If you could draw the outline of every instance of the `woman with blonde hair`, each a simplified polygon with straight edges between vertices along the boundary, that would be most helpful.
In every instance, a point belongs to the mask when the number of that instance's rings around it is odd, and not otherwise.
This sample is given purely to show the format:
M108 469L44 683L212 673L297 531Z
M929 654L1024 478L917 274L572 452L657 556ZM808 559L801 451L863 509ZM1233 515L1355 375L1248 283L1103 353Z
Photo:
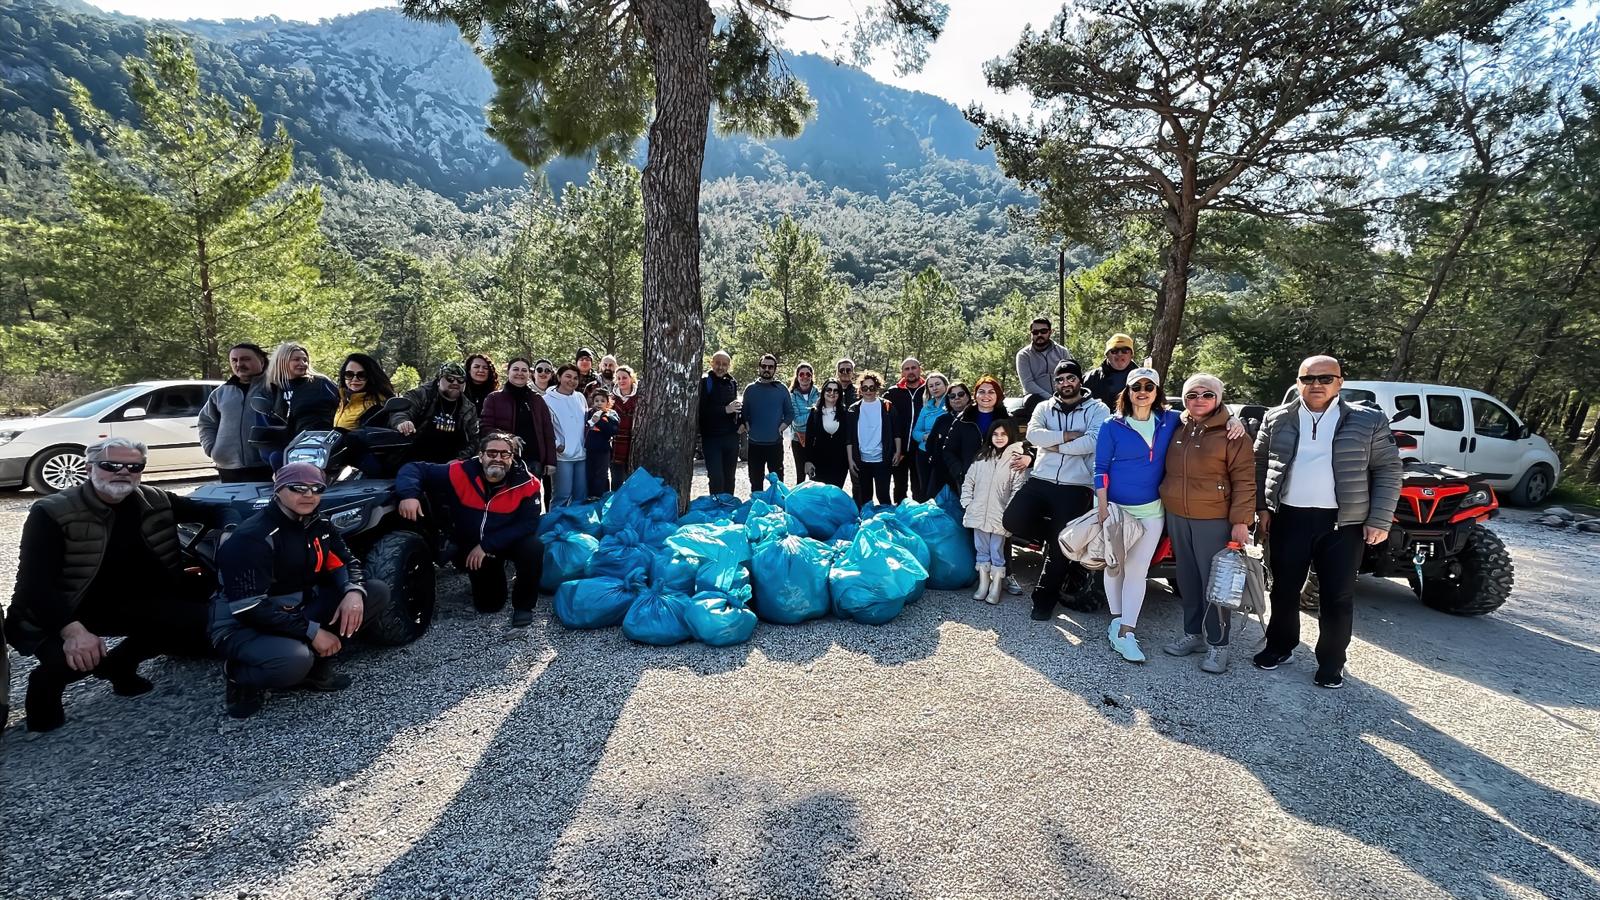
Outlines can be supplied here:
M274 413L287 427L285 446L303 431L332 429L340 403L340 392L334 381L314 370L306 346L297 342L287 341L280 344L271 354L266 371L266 383L272 400ZM274 469L281 461L281 451L275 454Z

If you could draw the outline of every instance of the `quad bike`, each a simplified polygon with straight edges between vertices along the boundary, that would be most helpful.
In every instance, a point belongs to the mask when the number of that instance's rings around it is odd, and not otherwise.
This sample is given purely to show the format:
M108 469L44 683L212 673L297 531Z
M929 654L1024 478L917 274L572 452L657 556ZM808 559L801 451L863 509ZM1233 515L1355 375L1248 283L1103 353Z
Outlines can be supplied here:
M435 525L439 518L426 514L413 523L398 515L398 499L392 478L367 477L352 465L367 453L378 460L383 471L393 471L411 439L388 428L369 428L301 432L284 450L284 462L308 461L322 468L329 480L319 510L340 532L352 552L363 562L367 575L389 585L390 602L385 607L370 610L359 635L375 643L392 646L407 643L422 635L432 623L436 597L436 563L443 558L443 537ZM199 486L189 498L205 504L229 507L234 520L243 520L271 503L272 487L269 482L213 483ZM185 550L192 564L213 572L215 555L222 534L201 525L183 525ZM251 443L268 447L282 446L283 425L259 425L252 428ZM390 411L410 402L397 397L384 407Z

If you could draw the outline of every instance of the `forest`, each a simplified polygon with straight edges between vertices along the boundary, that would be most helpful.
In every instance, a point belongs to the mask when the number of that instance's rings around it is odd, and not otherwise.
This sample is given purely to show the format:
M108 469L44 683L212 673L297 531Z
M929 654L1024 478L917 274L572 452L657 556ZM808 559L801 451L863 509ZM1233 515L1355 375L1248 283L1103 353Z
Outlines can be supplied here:
M1299 359L1315 351L1339 355L1352 377L1436 381L1481 389L1503 398L1592 482L1600 481L1600 379L1581 362L1600 353L1600 94L1594 24L1568 23L1560 6L1493 3L1377 67L1382 79L1304 99L1299 127L1256 142L1251 118L1273 96L1279 121L1292 103L1268 73L1243 71L1212 99L1215 139L1202 148L1136 128L1153 95L1183 116L1211 88L1204 78L1162 96L1161 63L1140 47L1174 47L1173 22L1127 9L1160 10L1163 4L1076 3L1122 26L1080 31L1067 14L989 66L990 83L1032 93L1048 116L1027 123L975 108L966 113L999 165L979 154L907 157L867 182L769 158L760 171L709 176L700 187L700 279L707 348L728 347L746 375L760 352L775 351L788 365L849 355L866 366L889 367L906 354L957 377L1007 373L1034 314L1057 315L1057 252L1066 256L1064 340L1079 358L1097 361L1106 334L1126 330L1178 375L1211 370L1227 382L1232 400L1280 397ZM438 192L386 169L375 175L353 147L303 146L285 116L266 113L241 78L219 77L208 39L69 11L0 3L2 43L35 41L44 26L104 32L53 47L47 55L98 73L94 91L64 62L45 74L9 59L0 80L0 409L38 409L94 387L137 378L218 375L230 342L303 339L323 370L351 349L372 350L402 385L467 352L564 358L580 345L640 361L645 213L637 158L605 153L529 171L522 183ZM1267 46L1244 28L1217 34L1214 62ZM1368 43L1319 49L1323 59L1376 52ZM1174 190L1173 171L1199 171L1199 191ZM80 49L117 45L114 64ZM1098 117L1092 137L1070 125Z

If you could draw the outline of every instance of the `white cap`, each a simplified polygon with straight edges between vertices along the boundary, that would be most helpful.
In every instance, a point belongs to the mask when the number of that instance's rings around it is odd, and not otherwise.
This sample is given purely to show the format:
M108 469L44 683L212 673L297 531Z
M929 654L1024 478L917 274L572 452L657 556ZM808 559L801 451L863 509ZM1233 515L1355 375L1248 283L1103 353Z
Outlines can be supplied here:
M1160 375L1153 368L1145 367L1140 367L1131 371L1128 375L1125 384L1132 385L1141 380L1148 380L1159 387L1161 383Z

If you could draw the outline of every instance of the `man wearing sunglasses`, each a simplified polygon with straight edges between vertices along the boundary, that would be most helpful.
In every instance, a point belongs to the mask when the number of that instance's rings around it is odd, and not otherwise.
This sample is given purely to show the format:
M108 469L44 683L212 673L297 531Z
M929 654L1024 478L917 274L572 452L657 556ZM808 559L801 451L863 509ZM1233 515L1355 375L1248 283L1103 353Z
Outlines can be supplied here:
M747 428L749 446L747 457L748 476L752 493L763 489L768 470L776 474L781 482L785 474L783 447L783 431L794 422L793 402L787 386L776 380L779 359L769 352L761 357L758 364L758 378L746 386L739 415L741 421Z
M1034 407L1054 395L1053 374L1061 362L1074 359L1062 345L1053 341L1051 320L1045 317L1038 317L1030 325L1030 342L1017 352L1015 362L1017 374L1025 396L1025 402L1022 415L1024 419L1031 417Z
M165 653L207 654L206 625L210 580L185 574L177 527L178 521L222 525L228 512L140 483L146 459L145 445L125 438L109 438L86 449L90 478L79 486L35 501L22 528L19 564L5 636L21 654L37 656L39 663L29 677L26 701L29 731L49 731L65 723L62 697L66 686L92 674L109 682L118 696L137 696L153 688L136 670L142 661ZM107 652L107 636L126 636L116 648Z
M210 637L225 659L226 709L233 718L245 718L260 710L267 690L298 688L328 692L343 690L351 680L334 669L333 659L369 616L388 602L387 585L365 579L361 563L349 551L340 534L318 510L326 483L322 469L308 462L292 462L276 470L272 498L265 508L240 524L216 555L220 588L212 601Z
M1332 690L1343 686L1343 670L1352 633L1354 584L1366 546L1386 543L1400 495L1403 467L1387 416L1379 410L1349 404L1339 396L1343 380L1341 363L1330 355L1306 358L1299 369L1297 397L1265 414L1255 445L1259 531L1268 535L1272 614L1265 649L1253 657L1256 667L1270 670L1289 663L1299 640L1299 596L1312 566L1320 579L1321 608L1315 684Z
M535 533L539 524L541 482L517 462L519 441L510 434L495 432L483 437L478 457L442 465L410 463L400 469L396 481L400 516L413 521L424 515L421 499L426 495L452 529L457 567L468 572L475 608L481 613L495 613L505 606L507 591L505 564L509 561L516 571L511 590L513 628L531 626L542 570L543 545Z
M1134 341L1126 334L1116 333L1106 342L1104 362L1086 376L1083 385L1093 397L1110 406L1114 405L1118 396L1122 394L1126 386L1128 374L1133 368Z
M414 436L412 445L407 455L407 460L441 463L468 456L475 450L480 432L480 422L477 409L463 394L467 378L465 367L460 362L449 362L438 367L436 380L419 386L403 395L409 406L390 414L389 426L402 434Z

